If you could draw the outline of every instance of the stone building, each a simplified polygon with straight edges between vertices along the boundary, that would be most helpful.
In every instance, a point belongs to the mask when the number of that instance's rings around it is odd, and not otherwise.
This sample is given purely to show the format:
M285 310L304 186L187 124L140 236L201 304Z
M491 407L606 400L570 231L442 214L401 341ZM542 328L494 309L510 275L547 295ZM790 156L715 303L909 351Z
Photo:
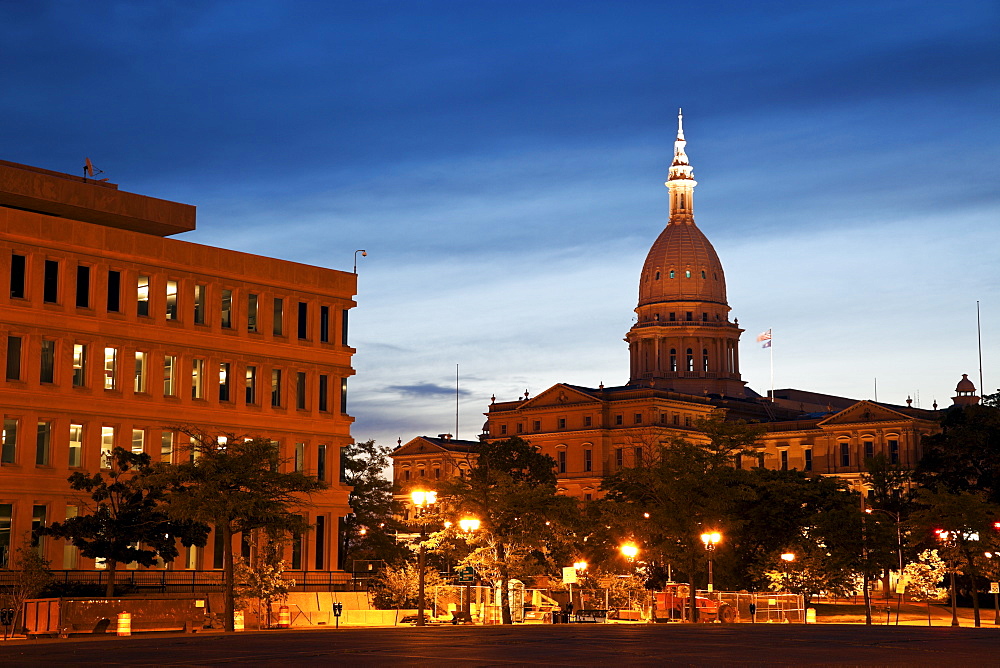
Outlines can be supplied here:
M66 482L72 471L98 472L106 455L115 445L148 453L155 461L174 462L189 456L184 428L277 440L289 468L304 471L330 483L329 489L314 496L307 518L316 528L288 549L293 571L336 571L338 519L349 513L347 487L340 483L340 449L351 442L346 390L354 351L348 344L347 323L356 288L356 275L168 238L195 229L195 207L121 191L113 184L0 161L0 351L7 368L0 387L3 434L0 455L0 566L7 566L11 550L34 528L78 514L84 504ZM221 566L221 534L202 549L192 549L164 568L171 570L215 569ZM42 537L40 548L56 569L100 568L63 541Z

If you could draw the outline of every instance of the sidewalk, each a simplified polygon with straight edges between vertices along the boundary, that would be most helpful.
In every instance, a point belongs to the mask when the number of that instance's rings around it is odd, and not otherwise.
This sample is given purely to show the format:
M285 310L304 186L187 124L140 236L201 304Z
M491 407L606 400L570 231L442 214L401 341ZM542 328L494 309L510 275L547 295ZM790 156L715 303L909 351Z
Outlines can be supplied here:
M924 603L916 603L904 602L899 608L898 625L915 626L952 626L952 614L950 606L937 604L930 605L930 624L928 620L928 606ZM809 605L817 609L817 624L865 624L865 606L861 604L839 603L815 603ZM872 599L872 625L897 625L897 602L883 599ZM1000 628L994 624L995 610L992 606L980 608L981 628ZM972 608L959 607L957 611L960 627L974 627L974 612Z

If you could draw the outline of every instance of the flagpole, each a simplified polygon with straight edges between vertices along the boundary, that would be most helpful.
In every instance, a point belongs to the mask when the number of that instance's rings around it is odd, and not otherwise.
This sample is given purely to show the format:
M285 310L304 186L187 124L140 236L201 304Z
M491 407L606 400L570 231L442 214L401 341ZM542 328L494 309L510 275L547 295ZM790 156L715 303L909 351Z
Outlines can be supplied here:
M774 392L775 392L774 376L773 357L773 330L768 330L771 335L769 342L770 371L771 387L771 400L773 404L775 400Z

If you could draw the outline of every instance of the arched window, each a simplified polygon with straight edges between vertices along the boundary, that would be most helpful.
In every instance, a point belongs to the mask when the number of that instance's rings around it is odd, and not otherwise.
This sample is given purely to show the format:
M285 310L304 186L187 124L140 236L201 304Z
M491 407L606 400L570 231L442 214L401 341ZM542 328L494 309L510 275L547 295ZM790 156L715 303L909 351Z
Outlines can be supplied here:
M694 368L694 360L693 349L688 348L686 352L686 368L688 372L693 372Z
M660 271L656 271L655 274L655 280L660 280Z
M686 270L685 273L685 277L687 278L691 278L691 272L690 270Z
M673 279L674 277L675 279L675 272L674 270L670 270L669 274L669 278Z
M701 274L702 279L706 279L707 278L706 273L707 272L703 270L702 269Z
M672 373L677 371L677 350L672 348L670 351L670 369Z
M709 370L709 354L708 349L703 349L703 370L707 373Z

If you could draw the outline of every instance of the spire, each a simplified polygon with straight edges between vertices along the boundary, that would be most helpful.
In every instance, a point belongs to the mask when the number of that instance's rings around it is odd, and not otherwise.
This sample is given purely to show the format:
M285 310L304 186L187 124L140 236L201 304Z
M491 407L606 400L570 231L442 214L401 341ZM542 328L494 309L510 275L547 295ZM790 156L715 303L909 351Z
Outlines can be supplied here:
M682 109L678 110L678 131L675 143L673 160L669 170L668 180L664 183L670 191L670 222L678 222L693 223L693 189L697 184L693 176L693 169L685 152L686 144L683 128L683 116Z

